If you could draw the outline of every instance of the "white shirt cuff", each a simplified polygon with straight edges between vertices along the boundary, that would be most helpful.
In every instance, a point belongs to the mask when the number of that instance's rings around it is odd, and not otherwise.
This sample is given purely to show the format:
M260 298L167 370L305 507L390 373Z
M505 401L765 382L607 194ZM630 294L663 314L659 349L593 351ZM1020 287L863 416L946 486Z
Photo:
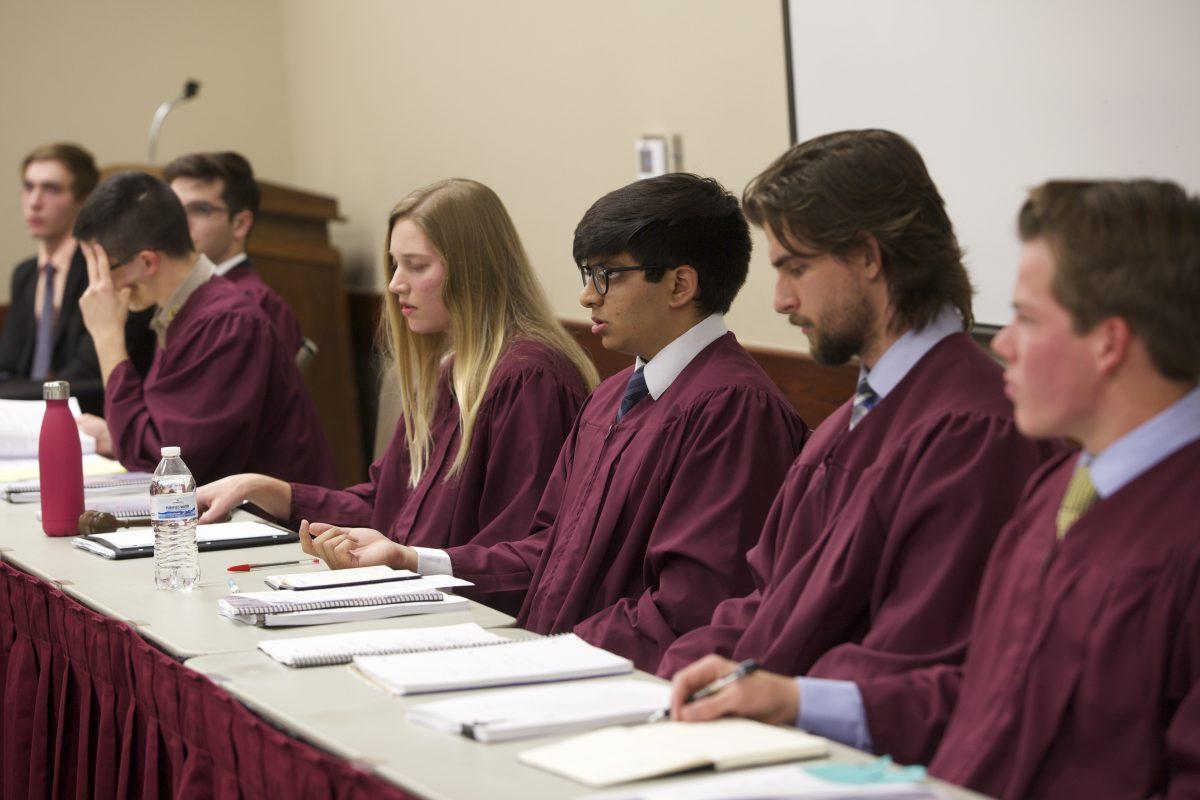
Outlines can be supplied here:
M418 567L417 571L423 575L454 575L451 560L446 551L432 548L412 547L417 555Z

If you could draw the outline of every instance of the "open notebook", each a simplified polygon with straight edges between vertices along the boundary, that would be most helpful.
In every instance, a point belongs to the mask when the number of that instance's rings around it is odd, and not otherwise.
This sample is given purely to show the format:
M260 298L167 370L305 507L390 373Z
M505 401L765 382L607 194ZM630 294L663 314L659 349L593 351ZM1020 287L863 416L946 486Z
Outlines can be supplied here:
M677 773L704 767L726 770L828 755L827 740L794 729L772 726L750 720L726 718L704 723L661 722L633 727L616 727L604 729L520 753L518 760L593 787L600 787Z
M628 673L634 668L629 660L592 646L573 634L562 634L538 639L513 640L505 644L477 649L439 651L397 655L355 657L354 669L365 678L393 694L400 695L556 681Z
M630 679L557 683L541 686L505 689L408 706L407 716L410 720L443 731L462 735L484 742L499 742L541 736L579 732L607 726L643 722L653 713L666 707L669 701L670 685L661 682Z
M861 776L862 768L871 769L874 764L850 764L838 763L821 766L837 767L839 773L850 772L834 780L825 776L819 767L794 764L764 767L729 773L647 784L589 795L580 800L950 800L932 786L917 779L906 779L909 768L892 771L896 776L884 779Z
M271 627L324 624L336 622L378 619L468 609L469 601L465 598L446 594L439 589L472 584L450 576L431 576L424 578L396 583L381 583L321 589L239 593L225 596L218 601L218 613L241 622Z

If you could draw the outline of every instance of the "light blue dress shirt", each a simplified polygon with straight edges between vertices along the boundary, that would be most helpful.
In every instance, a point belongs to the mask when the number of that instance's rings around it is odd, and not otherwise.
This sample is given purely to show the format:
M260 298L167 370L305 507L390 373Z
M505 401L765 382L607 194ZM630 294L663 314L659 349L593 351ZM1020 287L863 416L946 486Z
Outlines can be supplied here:
M872 750L872 742L866 722L862 699L857 685L851 681L821 679L802 677L796 678L802 699L797 725L807 730L863 750ZM910 330L901 335L878 360L873 368L860 367L860 381L864 376L881 401L899 384L913 367L937 344L948 336L963 331L963 324L959 311L947 304L929 325L917 331Z
M1093 483L1100 498L1108 498L1130 482L1182 448L1200 439L1200 386L1190 391L1166 409L1118 439L1098 455L1082 453L1079 459L1090 465ZM853 681L796 678L800 691L800 713L796 724L809 731L863 750L873 749L860 690Z

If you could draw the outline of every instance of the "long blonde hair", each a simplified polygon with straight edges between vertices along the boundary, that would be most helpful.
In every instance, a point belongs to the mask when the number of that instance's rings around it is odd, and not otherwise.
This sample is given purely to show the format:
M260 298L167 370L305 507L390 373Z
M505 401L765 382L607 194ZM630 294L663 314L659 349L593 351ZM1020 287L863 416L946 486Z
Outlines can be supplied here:
M516 338L542 343L562 353L576 368L590 391L598 382L597 370L583 349L556 321L545 293L535 275L510 217L496 193L477 181L450 178L414 191L394 206L388 218L388 241L397 222L408 218L421 230L447 269L441 294L450 318L452 334L413 334L401 314L399 300L389 291L386 295L386 324L381 336L395 363L410 466L410 485L417 486L430 461L432 423L436 411L440 371L444 357L454 354L451 382L460 414L460 444L446 479L460 472L468 455L474 426L493 372L507 346ZM390 256L385 245L385 269L390 269Z

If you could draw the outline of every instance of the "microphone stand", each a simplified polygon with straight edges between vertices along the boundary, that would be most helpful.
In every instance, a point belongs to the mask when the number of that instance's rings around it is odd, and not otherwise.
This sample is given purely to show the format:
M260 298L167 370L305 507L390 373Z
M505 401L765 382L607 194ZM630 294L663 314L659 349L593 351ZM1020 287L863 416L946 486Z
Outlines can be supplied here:
M164 102L158 106L152 121L149 132L148 153L148 165L155 165L158 139L162 125L168 115L176 106L197 96L200 86L199 82L195 80L188 80L185 84L183 92L180 96Z

